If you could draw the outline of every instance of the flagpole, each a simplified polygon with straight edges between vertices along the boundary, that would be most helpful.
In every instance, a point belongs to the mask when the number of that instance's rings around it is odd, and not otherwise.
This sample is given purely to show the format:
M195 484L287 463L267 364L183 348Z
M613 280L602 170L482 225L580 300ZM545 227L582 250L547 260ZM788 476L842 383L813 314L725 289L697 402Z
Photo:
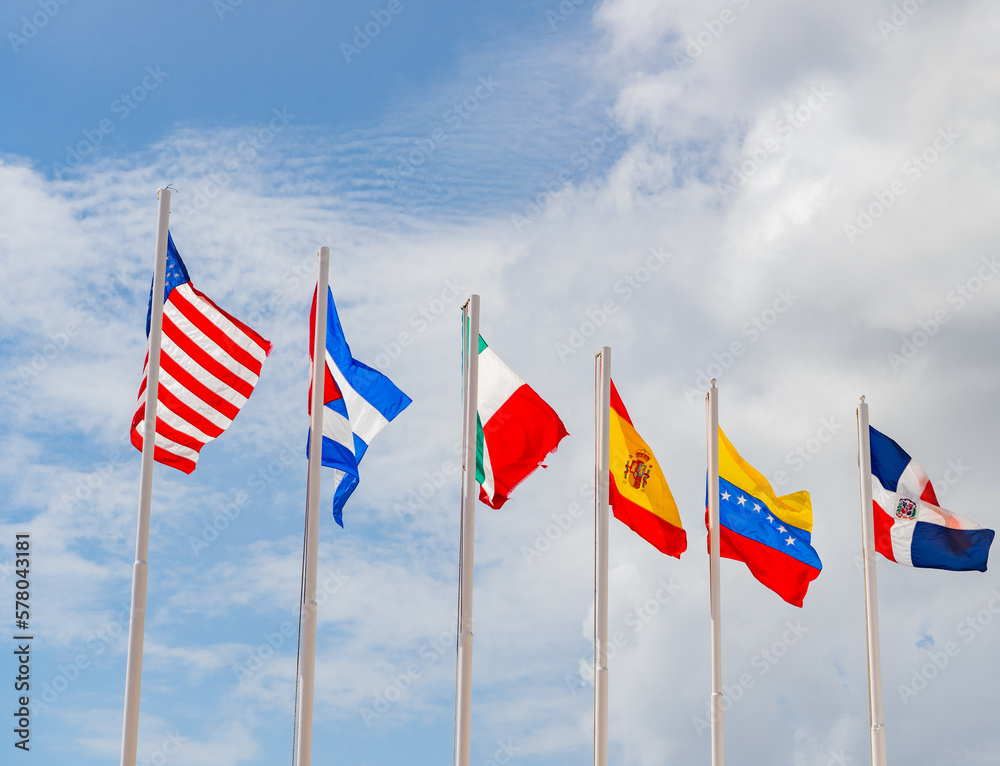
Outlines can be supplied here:
M157 193L159 201L149 332L143 443L140 473L140 483L135 562L134 560L126 670L121 766L135 766L137 753L139 712L148 575L148 549L159 376L166 261L171 191L167 189L159 189Z
M723 766L723 704L721 658L721 605L720 582L720 513L719 508L718 393L714 377L706 397L708 458L708 502L710 545L711 648L712 652L711 678L712 686L711 702L712 766Z
M882 708L881 670L877 602L877 584L876 580L871 458L868 406L862 395L857 411L859 450L859 464L863 531L863 553L865 592L870 714L871 766L886 766L887 759L885 730Z
M312 359L311 411L307 481L306 537L302 605L302 626L300 640L300 665L298 683L299 692L296 743L298 766L310 766L311 760L317 615L317 589L320 483L321 477L324 397L329 271L329 247L321 247L318 254L318 278Z
M594 733L594 766L607 766L608 695L607 640L608 603L609 494L609 423L611 376L611 347L603 347L596 360L597 390L595 469L595 579L594 664L595 668L594 703L595 716Z
M455 747L454 761L457 766L468 766L470 761L471 705L471 684L473 637L472 628L474 536L476 489L478 398L479 317L480 296L473 294L463 308L463 388L464 403L463 422L463 490L461 506L461 538L460 542L457 659Z

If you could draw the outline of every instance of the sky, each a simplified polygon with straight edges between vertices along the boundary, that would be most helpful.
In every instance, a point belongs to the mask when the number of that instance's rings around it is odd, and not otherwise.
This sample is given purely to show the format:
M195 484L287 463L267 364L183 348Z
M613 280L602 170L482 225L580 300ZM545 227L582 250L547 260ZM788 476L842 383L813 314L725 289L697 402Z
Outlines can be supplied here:
M453 755L461 420L460 307L470 293L482 295L482 336L561 416L570 435L500 511L476 507L472 764L577 764L593 757L593 353L610 345L616 388L666 472L691 544L680 560L666 557L615 520L610 531L610 762L630 766L707 763L710 678L708 560L704 535L705 389L717 378L722 429L779 492L810 491L821 572L799 610L764 588L739 561L721 563L726 763L826 766L869 762L867 669L855 409L866 395L872 424L901 444L929 473L944 506L994 530L1000 523L997 482L1000 284L995 215L1000 199L1000 9L985 0L803 3L786 0L469 2L393 0L346 4L184 0L165 5L12 0L0 7L0 259L0 413L0 592L16 600L15 535L30 535L31 751L15 753L9 725L0 763L97 765L119 759L140 458L127 439L142 371L159 187L173 186L170 230L196 287L274 343L254 395L225 435L205 447L194 474L155 467L138 763L227 766L291 763L305 478L308 315L319 246L331 247L331 284L353 355L388 374L414 401L371 445L341 530L330 517L332 480L325 476L320 544L314 764L446 764ZM996 716L1000 667L1000 580L996 573L915 570L880 558L877 569L887 748L893 763L1000 764ZM0 710L16 712L13 604L3 619Z

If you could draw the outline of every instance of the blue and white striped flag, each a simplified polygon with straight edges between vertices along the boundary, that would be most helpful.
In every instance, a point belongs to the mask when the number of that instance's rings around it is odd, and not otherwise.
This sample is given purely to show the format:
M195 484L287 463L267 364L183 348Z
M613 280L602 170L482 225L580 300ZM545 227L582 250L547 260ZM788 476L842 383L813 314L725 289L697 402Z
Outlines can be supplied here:
M322 453L322 465L335 468L334 518L343 528L342 509L358 484L359 478L358 466L373 438L412 401L383 374L353 358L342 329L331 289L328 293ZM314 291L310 320L310 356L314 345L316 298ZM310 390L310 412L312 398Z

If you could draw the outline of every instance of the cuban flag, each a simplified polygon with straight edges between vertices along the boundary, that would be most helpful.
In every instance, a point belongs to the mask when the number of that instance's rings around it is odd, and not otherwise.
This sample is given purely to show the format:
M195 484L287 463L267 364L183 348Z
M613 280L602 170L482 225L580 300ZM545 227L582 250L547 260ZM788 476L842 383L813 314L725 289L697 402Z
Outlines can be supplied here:
M897 443L874 428L869 426L876 550L888 559L908 566L959 571L986 571L989 551L995 533L968 519L941 508L928 476Z
M342 509L359 482L359 465L372 439L412 401L383 374L353 358L342 329L331 289L328 293L322 452L322 465L334 468L335 484L333 511L336 522L343 528ZM314 291L310 320L310 356L314 347L316 306L316 295ZM310 416L312 398L310 389Z

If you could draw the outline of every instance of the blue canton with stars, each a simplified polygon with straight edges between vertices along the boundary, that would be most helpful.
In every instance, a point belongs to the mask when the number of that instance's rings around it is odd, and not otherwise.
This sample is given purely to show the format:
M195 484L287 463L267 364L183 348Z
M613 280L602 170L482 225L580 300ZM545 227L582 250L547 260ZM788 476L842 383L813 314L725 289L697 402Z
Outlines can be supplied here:
M165 279L164 303L174 288L190 281L187 270L177 251L169 231L168 236ZM150 294L146 322L146 333L148 338L150 330L153 286L151 282Z
M782 552L817 569L823 569L819 557L811 545L811 534L785 522L773 513L765 503L720 477L719 481L720 501L720 523L733 532Z

